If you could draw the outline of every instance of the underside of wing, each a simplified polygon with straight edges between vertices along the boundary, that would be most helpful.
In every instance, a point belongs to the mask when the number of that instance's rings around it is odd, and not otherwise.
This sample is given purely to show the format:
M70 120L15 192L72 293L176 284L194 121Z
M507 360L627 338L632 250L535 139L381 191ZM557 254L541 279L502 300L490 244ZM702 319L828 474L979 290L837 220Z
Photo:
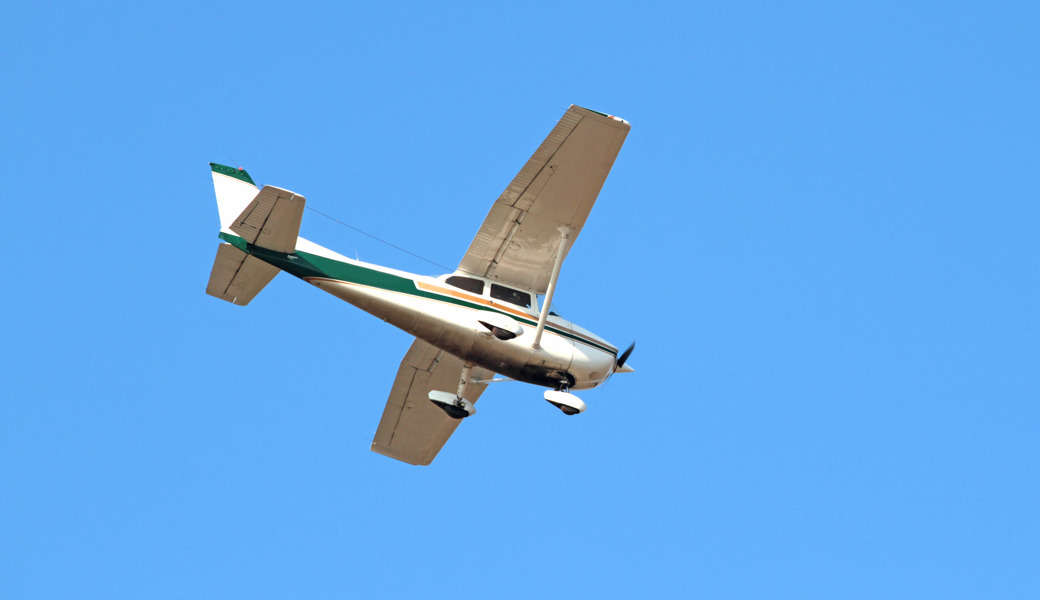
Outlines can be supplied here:
M372 451L414 465L429 465L461 422L449 416L428 399L429 391L456 392L464 365L461 360L417 338L403 359L371 447ZM463 397L475 403L488 383L469 383ZM488 380L493 375L483 369L473 368L470 372L470 380Z
M571 244L583 226L631 127L623 120L572 105L537 150L494 204L459 266L459 271L499 281L506 284L541 293L546 291L561 238L559 226L569 227Z

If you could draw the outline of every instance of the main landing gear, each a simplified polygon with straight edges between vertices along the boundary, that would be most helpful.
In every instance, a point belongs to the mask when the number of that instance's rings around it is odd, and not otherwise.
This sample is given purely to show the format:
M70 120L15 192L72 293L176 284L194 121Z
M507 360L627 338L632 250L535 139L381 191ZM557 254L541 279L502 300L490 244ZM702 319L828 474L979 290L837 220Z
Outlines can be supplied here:
M476 412L473 403L464 397L465 389L469 382L471 365L465 365L462 371L456 392L430 391L427 396L436 406L444 411L449 417L459 420L471 416ZM548 390L543 393L546 401L560 409L565 415L575 415L585 411L587 407L582 400L568 391L573 378L561 380L559 388L555 390Z
M463 368L458 385L457 392L453 394L449 392L437 391L430 391L428 395L429 399L446 413L450 417L458 420L475 414L475 407L472 402L464 398L465 387L469 382L469 378L472 365L466 364Z

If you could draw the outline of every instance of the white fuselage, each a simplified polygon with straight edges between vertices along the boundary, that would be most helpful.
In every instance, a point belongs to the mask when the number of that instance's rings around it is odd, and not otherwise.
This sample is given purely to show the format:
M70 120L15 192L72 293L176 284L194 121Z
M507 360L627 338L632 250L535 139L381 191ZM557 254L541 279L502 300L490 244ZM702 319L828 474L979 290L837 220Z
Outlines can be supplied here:
M605 381L617 367L617 348L596 335L558 316L549 315L539 345L534 346L538 317L537 294L460 272L435 278L412 274L350 259L303 238L298 238L296 252L289 254L253 247L248 248L254 256L312 284L403 330L469 363L516 380L559 389L589 389ZM499 339L505 329L516 337ZM225 241L235 241L235 237L225 237Z
M371 272L382 273L410 281L412 285L398 285L396 289L364 282L362 277L350 277L356 281L325 277L303 277L310 283L407 332L467 362L514 379L549 387L566 387L570 389L590 389L605 381L615 368L617 350L603 339L555 315L550 315L538 348L532 348L538 315L535 307L527 308L491 298L487 293L477 294L453 287L444 281L450 276L430 278L392 270L356 261L349 261L352 265ZM490 313L512 321L522 332L513 339L499 339L481 321Z

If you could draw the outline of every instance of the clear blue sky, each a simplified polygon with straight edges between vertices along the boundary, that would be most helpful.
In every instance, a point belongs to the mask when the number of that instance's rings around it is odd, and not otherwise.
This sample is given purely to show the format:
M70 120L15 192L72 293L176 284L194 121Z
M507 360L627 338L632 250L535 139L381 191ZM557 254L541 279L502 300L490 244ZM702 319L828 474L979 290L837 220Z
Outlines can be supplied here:
M348 3L297 2L176 4L7 2L0 10L0 166L5 193L0 400L0 598L286 598L381 597L1040 598L1040 381L1039 244L1040 3L938 2L458 3ZM367 450L409 336L284 274L245 309L204 294L219 229L207 162L240 163L256 178L306 195L311 206L444 265L456 266L491 204L571 103L622 116L633 130L564 269L557 304L566 315L620 345L637 338L636 370L584 395L589 411L565 418L532 385L496 383L430 468L409 467ZM439 270L308 212L304 236L361 259L430 275Z

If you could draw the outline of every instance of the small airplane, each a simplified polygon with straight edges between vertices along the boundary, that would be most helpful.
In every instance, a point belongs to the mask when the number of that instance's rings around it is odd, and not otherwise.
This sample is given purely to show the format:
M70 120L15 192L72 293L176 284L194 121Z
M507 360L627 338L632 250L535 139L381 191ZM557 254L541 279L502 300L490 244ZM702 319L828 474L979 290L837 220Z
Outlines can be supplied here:
M259 189L246 171L210 162L221 225L219 245L206 293L237 305L246 305L282 270L416 336L401 365L370 449L375 452L414 465L429 465L463 419L476 413L474 404L491 381L516 380L546 387L544 398L569 416L586 411L586 404L570 391L598 387L615 372L634 372L627 362L635 344L619 354L617 347L549 310L563 261L582 228L631 126L619 118L572 105L494 204L455 272L431 278L353 260L298 236L306 198L272 185Z

